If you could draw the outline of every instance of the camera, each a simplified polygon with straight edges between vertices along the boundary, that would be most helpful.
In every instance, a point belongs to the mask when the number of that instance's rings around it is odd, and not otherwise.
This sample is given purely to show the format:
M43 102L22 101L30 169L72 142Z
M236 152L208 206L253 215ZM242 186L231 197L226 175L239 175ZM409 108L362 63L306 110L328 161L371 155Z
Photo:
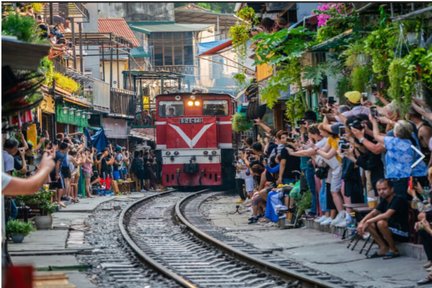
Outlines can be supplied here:
M307 122L303 119L299 120L298 119L297 124L298 126L303 125L307 124L305 123Z
M350 144L345 138L341 138L339 141L338 146L339 144L339 148L343 151L344 150L346 150L350 148Z
M345 132L345 127L343 126L339 126L339 136L343 136L344 135L346 131Z
M350 128L354 128L360 130L364 129L364 127L362 123L360 122L362 121L360 121L356 119L357 120L355 120L351 123L349 125Z
M370 113L372 117L376 118L380 115L378 115L378 111L376 106L371 106L370 109Z

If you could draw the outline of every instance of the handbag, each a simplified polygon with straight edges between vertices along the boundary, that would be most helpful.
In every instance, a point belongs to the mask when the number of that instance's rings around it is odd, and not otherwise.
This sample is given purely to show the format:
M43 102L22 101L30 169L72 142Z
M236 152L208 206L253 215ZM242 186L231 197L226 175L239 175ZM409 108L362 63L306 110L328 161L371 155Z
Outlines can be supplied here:
M325 167L317 167L315 170L315 175L320 179L326 179L328 175L329 167L327 166Z

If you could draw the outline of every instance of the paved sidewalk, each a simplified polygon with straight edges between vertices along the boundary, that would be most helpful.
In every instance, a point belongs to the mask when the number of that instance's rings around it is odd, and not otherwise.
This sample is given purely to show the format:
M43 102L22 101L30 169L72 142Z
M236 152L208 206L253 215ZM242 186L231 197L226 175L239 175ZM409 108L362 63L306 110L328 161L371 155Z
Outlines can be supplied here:
M65 272L69 278L69 282L80 288L93 288L97 286L91 283L84 272L78 271L87 268L82 266L76 260L75 255L79 253L88 253L93 248L86 245L84 239L84 234L87 228L85 225L85 220L99 204L117 198L131 197L136 198L140 198L146 196L146 194L137 192L129 195L117 196L103 196L91 198L80 199L79 203L72 204L53 214L53 230L38 230L33 232L24 239L23 243L18 244L8 243L9 252L14 264L30 264L40 271L48 271L48 270Z
M354 251L347 249L348 240L341 240L341 236L312 229L301 228L295 229L279 229L276 225L268 224L257 224L247 225L251 213L242 204L240 208L240 214L235 213L237 196L217 196L202 208L214 224L227 230L228 234L238 237L260 248L267 249L280 248L282 254L286 255L287 259L295 259L305 265L334 275L350 281L354 281L358 287L378 287L382 288L409 287L416 287L416 282L425 277L426 273L422 266L426 262L425 258L421 259L406 256L405 250L401 248L402 256L391 260L375 259L368 259L362 254L358 253L361 245L357 245ZM420 246L415 248L423 250ZM376 245L371 251L375 250ZM425 257L424 253L420 256Z

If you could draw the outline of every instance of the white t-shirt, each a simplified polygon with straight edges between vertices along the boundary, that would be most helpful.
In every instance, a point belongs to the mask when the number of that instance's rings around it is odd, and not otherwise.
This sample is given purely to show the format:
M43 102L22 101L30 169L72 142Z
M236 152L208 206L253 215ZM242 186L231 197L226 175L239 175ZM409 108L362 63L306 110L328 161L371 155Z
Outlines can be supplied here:
M340 164L338 160L337 160L335 156L329 159L325 159L325 158L319 155L317 155L315 159L315 160L318 164L320 161L324 161L331 169L336 169ZM325 146L329 138L325 137L319 141L316 144L315 142L315 146L321 149Z

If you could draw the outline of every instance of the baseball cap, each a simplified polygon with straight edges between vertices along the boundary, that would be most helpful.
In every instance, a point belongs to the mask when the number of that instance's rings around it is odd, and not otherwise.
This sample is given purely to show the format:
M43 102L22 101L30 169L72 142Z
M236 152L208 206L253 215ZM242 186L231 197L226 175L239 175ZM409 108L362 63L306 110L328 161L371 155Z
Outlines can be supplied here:
M356 104L360 103L360 101L362 97L361 93L358 91L349 91L344 94L344 95L351 103Z

